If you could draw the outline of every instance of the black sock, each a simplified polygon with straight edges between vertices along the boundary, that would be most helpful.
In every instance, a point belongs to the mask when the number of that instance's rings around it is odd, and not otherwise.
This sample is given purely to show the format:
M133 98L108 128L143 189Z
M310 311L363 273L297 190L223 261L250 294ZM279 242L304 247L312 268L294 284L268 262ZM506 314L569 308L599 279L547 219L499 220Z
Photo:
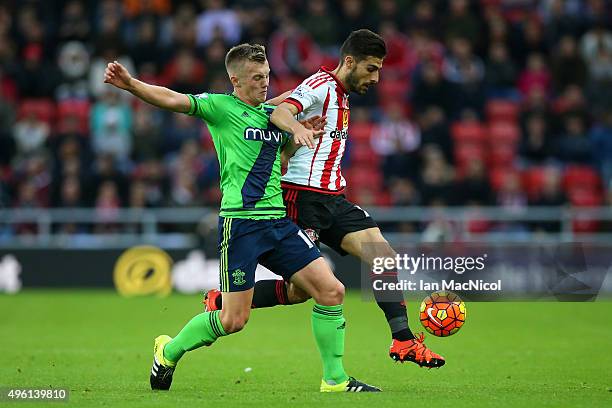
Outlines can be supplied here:
M282 280L260 280L255 283L253 299L252 304L252 308L259 308L272 307L278 305L284 305L288 304L287 289L285 282Z
M408 325L407 313L402 291L388 291L386 292L374 291L375 298L379 307L384 313L391 332L392 338L401 341L411 340L415 338ZM383 275L377 275L376 278L388 283L397 283L397 275L392 273L386 273Z
M254 288L254 293L251 307L252 309L259 308L272 307L278 305L288 305L287 286L283 280L260 280L255 283ZM215 300L215 305L220 310L222 306L222 296L218 296Z
M215 300L215 305L218 311L222 309L222 293L221 295L216 297Z
M392 338L401 341L411 340L415 338L408 325L408 321L405 304L404 302L377 302L378 306L383 310L391 331Z

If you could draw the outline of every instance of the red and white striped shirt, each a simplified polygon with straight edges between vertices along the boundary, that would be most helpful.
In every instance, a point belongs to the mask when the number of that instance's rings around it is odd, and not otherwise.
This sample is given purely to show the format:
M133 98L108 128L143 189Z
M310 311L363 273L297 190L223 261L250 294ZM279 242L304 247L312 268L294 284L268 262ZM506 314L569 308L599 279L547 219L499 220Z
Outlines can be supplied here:
M319 191L330 194L338 194L342 192L347 183L341 173L341 162L345 149L350 115L348 98L349 94L335 75L322 66L319 71L302 82L285 101L294 105L298 108L298 119L301 120L316 115L327 116L327 122L324 135L315 141L314 149L303 146L298 149L293 157L289 160L287 172L282 178L283 187Z

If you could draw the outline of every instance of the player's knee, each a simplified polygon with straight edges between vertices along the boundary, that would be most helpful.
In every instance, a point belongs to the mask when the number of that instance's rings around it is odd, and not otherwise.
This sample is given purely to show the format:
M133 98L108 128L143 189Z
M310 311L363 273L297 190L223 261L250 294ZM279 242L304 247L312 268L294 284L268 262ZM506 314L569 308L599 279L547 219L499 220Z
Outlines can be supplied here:
M319 303L326 305L335 305L342 304L344 300L345 292L345 287L340 281L336 280L334 284L324 290L320 297Z
M343 303L345 295L345 286L339 281L337 281L336 286L336 288L334 294L335 298L338 300L338 304Z

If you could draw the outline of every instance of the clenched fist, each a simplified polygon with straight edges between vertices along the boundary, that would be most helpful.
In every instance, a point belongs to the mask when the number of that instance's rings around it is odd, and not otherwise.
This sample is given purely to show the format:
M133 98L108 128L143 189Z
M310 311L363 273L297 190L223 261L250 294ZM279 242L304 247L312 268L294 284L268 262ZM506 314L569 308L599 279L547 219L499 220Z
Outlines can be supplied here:
M114 61L107 64L105 71L104 78L104 82L113 85L118 88L126 90L130 87L132 77L126 68L117 61Z

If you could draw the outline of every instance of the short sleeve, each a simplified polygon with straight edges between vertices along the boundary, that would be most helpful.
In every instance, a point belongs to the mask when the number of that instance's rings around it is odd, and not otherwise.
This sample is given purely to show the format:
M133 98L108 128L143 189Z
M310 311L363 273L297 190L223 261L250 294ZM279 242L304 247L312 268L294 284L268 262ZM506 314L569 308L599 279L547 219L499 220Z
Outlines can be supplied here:
M298 113L308 110L312 105L322 105L328 90L328 86L317 86L315 89L303 82L286 98L284 102L290 103L298 108Z
M210 123L214 123L216 115L217 106L218 104L216 100L217 95L213 94L205 93L196 95L188 94L190 101L190 110L186 113L189 115L198 117Z

